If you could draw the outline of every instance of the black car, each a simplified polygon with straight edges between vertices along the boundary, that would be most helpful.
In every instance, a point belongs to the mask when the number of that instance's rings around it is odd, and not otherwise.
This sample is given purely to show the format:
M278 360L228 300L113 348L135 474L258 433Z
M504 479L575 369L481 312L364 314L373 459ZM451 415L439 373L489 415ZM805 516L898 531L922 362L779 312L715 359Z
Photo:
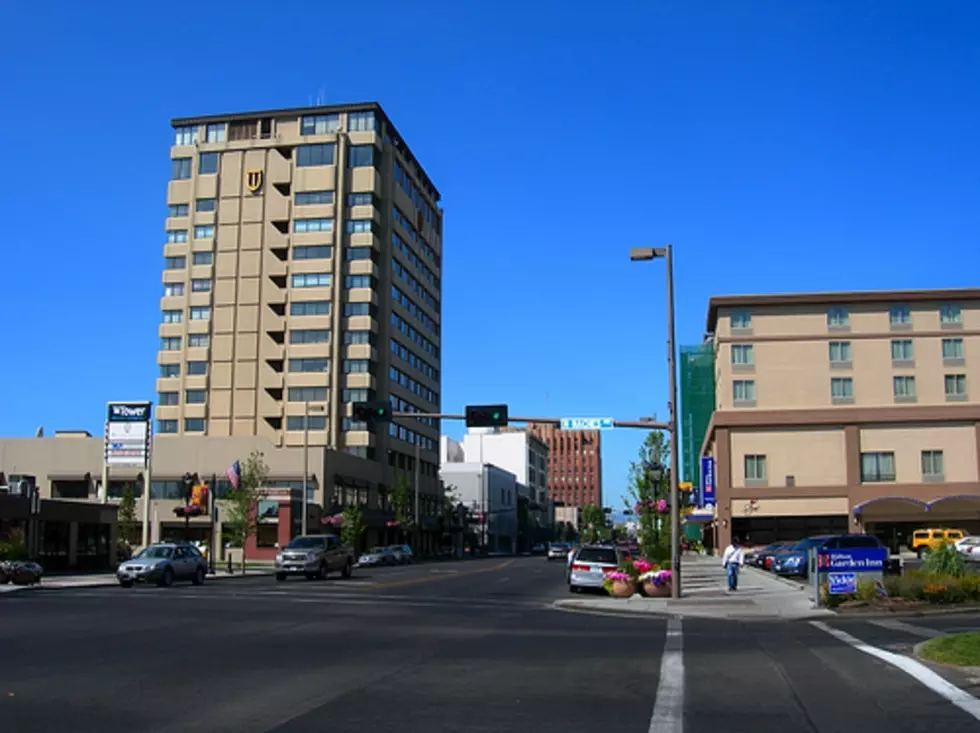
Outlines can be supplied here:
M780 541L769 544L757 551L752 559L751 564L762 569L769 569L772 562L772 558L776 555L789 549L796 543L792 541Z

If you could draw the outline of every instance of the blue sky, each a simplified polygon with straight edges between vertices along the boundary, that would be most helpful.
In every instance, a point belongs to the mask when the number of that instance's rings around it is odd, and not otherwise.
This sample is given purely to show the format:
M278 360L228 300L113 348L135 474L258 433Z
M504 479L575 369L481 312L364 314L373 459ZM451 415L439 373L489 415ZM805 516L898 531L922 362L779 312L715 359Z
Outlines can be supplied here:
M970 0L926 3L909 0L690 0L596 3L551 1L312 3L274 20L275 5L244 0L188 4L9 2L0 7L0 61L5 71L3 85L0 266L6 296L0 314L0 435L31 435L36 428L101 430L105 400L153 398L171 116L305 105L320 95L331 102L380 101L442 192L445 211L443 405L449 411L468 403L508 402L513 414L666 416L665 301L661 263L630 264L629 247L674 243L679 343L698 342L711 294L790 291L976 286L980 258L978 238L980 44L976 43L980 6ZM642 435L619 430L604 441L604 483L614 504Z

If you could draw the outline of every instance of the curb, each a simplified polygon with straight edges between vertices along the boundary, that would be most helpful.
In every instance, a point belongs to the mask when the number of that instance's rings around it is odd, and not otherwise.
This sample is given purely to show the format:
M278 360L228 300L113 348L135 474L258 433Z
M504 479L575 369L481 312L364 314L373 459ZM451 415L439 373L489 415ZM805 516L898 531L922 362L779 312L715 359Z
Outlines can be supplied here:
M119 583L115 580L94 581L89 583L71 585L45 585L42 578L42 582L34 585L14 586L7 590L1 591L0 596L4 593L12 593L24 591L47 591L51 592L81 590L93 588L114 587ZM244 575L240 574L206 575L206 581L212 582L217 581L266 576L270 576L274 574L272 570L256 570Z
M669 612L644 612L614 611L591 608L587 606L573 605L565 605L570 602L563 600L554 600L551 605L552 610L568 613L584 615L618 618L625 618L634 620L646 618L660 621L669 619L678 616Z
M941 663L927 658L921 655L921 649L933 639L928 639L914 644L911 656L926 665L941 669L969 674L970 675L980 675L980 666L967 665L963 666L952 664ZM943 634L937 638L953 634Z
M552 603L553 610L586 615L602 616L633 619L646 617L659 620L674 618L689 620L699 620L747 623L762 623L783 622L787 623L808 622L817 619L828 618L827 614L816 610L811 614L805 616L787 617L775 614L741 615L736 614L723 616L716 616L693 613L689 614L668 609L663 611L638 611L597 609L581 605L574 605L579 602L560 599Z
M833 611L839 620L853 620L891 618L912 618L952 616L970 614L980 614L980 605L971 607L930 608L915 610L886 612L888 611L864 612L842 612L838 610Z

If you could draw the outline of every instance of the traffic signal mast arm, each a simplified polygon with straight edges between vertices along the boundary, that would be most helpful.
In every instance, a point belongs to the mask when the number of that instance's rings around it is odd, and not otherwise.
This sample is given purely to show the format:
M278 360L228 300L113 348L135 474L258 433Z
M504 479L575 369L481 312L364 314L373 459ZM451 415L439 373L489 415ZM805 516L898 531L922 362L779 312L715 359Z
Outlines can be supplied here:
M391 417L396 418L428 418L446 420L466 420L466 414L451 414L416 412L392 412ZM669 423L641 420L631 421L615 420L612 426L620 428L634 428L652 430L669 430ZM528 417L508 416L507 421L511 423L533 423L561 425L561 418L553 417Z

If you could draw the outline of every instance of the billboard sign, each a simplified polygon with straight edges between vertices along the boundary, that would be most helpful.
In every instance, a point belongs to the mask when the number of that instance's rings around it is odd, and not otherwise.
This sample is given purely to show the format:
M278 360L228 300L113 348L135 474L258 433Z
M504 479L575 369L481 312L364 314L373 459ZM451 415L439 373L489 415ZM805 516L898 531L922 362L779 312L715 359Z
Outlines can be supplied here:
M105 463L109 466L144 468L148 465L152 435L151 424L152 402L110 402L107 406L107 417L105 427L105 450L104 455Z
M715 479L715 465L714 458L710 457L702 457L701 462L701 488L699 496L700 506L707 508L713 508L716 504Z

